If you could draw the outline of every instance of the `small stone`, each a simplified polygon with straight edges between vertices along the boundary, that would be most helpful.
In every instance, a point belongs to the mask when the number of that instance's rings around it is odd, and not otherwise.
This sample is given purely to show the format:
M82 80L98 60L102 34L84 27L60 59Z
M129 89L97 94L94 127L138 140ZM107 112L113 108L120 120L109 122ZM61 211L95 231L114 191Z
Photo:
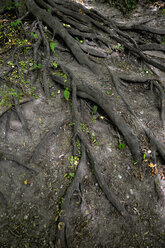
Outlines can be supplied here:
M24 220L27 220L28 219L28 215L25 215L24 218Z

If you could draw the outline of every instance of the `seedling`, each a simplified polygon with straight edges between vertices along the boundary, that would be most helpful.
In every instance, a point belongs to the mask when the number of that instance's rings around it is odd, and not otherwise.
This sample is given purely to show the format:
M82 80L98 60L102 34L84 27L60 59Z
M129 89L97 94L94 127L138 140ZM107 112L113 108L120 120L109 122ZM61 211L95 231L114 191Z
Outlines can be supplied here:
M21 20L17 20L13 22L11 22L11 27L18 27L20 30L20 24L22 23Z
M95 115L97 113L98 107L97 105L94 105L92 114Z
M36 34L32 32L32 34L31 32L32 36L36 39L37 38L37 34Z
M107 93L105 94L110 95L110 92L108 91L105 92Z
M146 155L146 154L144 153L143 158L145 161Z
M124 48L123 47L119 42L114 48L116 52L120 51L124 51Z
M67 101L68 101L70 94L69 89L67 87L64 92L64 96Z
M125 144L123 143L119 143L118 147L120 150L124 150L125 146Z
M40 62L37 66L37 64L34 64L33 69L41 69L42 68L42 64Z
M52 51L53 53L55 49L55 47L57 44L53 42L50 43L50 47Z
M52 64L55 69L56 67L57 69L58 65L56 61L53 61L53 64Z

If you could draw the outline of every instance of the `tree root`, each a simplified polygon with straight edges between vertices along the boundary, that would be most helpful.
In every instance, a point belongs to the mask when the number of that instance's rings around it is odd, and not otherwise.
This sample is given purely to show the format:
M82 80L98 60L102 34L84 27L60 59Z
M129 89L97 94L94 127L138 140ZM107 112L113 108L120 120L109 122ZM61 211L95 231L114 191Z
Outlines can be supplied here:
M159 44L139 45L131 36L124 32L124 30L131 30L144 31L161 35L165 34L165 30L147 27L143 25L134 24L130 26L126 25L121 25L108 19L93 9L89 10L77 3L68 1L52 0L42 1L44 0L26 0L26 5L28 10L37 20L32 25L34 30L36 30L39 34L37 42L32 45L33 50L34 62L38 63L38 55L44 56L42 74L44 92L47 98L50 98L49 86L47 82L50 54L50 45L45 34L43 24L46 24L53 34L53 41L55 36L63 41L71 53L79 64L88 68L96 75L103 76L102 71L102 67L93 61L88 55L102 58L106 58L108 55L100 49L91 49L86 43L86 39L99 42L108 47L113 49L109 39L110 38L120 43L129 51L138 58L140 58L147 63L152 65L165 72L165 66L156 61L151 59L144 54L141 50L153 50L164 51L164 47ZM58 230L56 241L57 247L70 247L69 232L70 226L69 222L72 216L70 205L73 204L80 206L82 201L83 193L81 187L83 179L86 173L87 161L87 155L96 179L100 187L109 201L114 207L120 215L124 217L128 224L132 225L134 221L133 217L128 213L123 205L109 189L90 146L87 138L81 129L80 124L81 117L77 105L77 96L90 100L101 108L123 136L132 154L134 160L141 166L142 160L141 151L139 145L138 139L124 119L117 112L111 98L103 90L100 85L86 82L75 77L71 69L65 66L61 66L62 70L67 74L70 79L66 82L65 78L50 74L52 80L72 91L73 123L74 123L73 134L73 152L75 157L77 151L76 142L77 138L81 143L81 150L82 154L76 174L72 182L66 192L61 207L61 212L57 222ZM119 74L113 73L111 69L106 66L116 90L127 107L128 111L134 116L136 121L146 134L150 141L153 152L157 151L165 161L165 147L138 118L125 99L120 91L119 85L121 81L145 83L149 81L160 94L160 115L163 125L165 125L165 98L164 91L158 82L158 80L155 76L149 77L137 78L136 76ZM56 135L67 119L65 119L47 133L45 135L34 149L33 153L28 162L37 163L42 147L45 146L52 135ZM24 117L19 103L18 98L14 97L15 107L16 111L24 129L29 136L31 135L26 121ZM6 160L10 160L27 169L29 168L22 162L13 157L8 156ZM74 37L81 37L84 41L85 45L80 44ZM13 51L13 62L17 51L25 46L20 46ZM39 48L44 44L44 55L39 52ZM19 91L15 85L15 92Z
M77 42L77 41L72 38L67 31L63 26L58 20L57 18L53 17L51 13L47 12L44 10L38 7L33 0L27 0L27 6L28 8L34 16L35 16L40 20L47 24L49 28L53 30L53 33L60 36L65 42L66 44L69 48L76 59L81 65L85 65L91 69L94 73L98 74L99 70L98 66L97 66L91 61L88 58L82 51Z
M108 96L104 93L103 93L101 88L96 85L89 85L82 81L78 80L77 81L77 94L78 96L80 92L81 97L83 97L83 95L88 99L94 101L95 104L99 105L108 116L112 122L118 129L121 133L126 141L133 156L135 161L141 164L141 154L137 138L136 137L132 132L122 117L117 114L113 105ZM57 82L63 85L63 86L66 85L66 84L63 79L59 79L59 77L51 74L52 79ZM67 85L67 86L71 88L70 84Z
M115 208L119 213L121 215L125 218L128 224L133 225L133 218L128 213L124 207L120 202L110 190L103 177L100 171L96 160L93 154L86 138L80 127L80 120L78 111L77 106L77 96L76 83L77 81L72 73L70 73L71 78L72 90L72 100L73 112L74 132L74 138L77 134L82 144L82 154L80 162L77 170L76 175L71 184L67 190L65 195L64 200L61 206L61 212L60 217L58 221L58 231L57 235L56 240L57 247L70 247L69 245L68 232L71 227L69 227L69 220L72 216L70 212L70 206L73 200L73 199L77 201L76 204L81 204L81 200L82 196L81 188L82 180L85 175L85 167L87 162L86 159L86 151L90 161L92 165L92 169L94 170L94 174L99 185L102 190L109 201Z
M120 91L118 85L117 81L118 82L120 81L118 77L111 71L109 67L107 67L108 71L109 71L113 82L118 93L123 101L127 107L128 111L135 117L135 119L140 126L144 131L151 142L151 146L153 147L156 152L157 150L165 162L165 146L156 139L147 126L146 127L133 111L130 107L126 100ZM161 118L163 118L163 125L164 123L164 107L162 110L162 106L164 106L164 93L161 87L160 86L159 84L159 87L157 83L155 83L156 87L157 87L159 88L160 91L163 95L161 99L162 99L161 108ZM134 79L136 82L135 78Z

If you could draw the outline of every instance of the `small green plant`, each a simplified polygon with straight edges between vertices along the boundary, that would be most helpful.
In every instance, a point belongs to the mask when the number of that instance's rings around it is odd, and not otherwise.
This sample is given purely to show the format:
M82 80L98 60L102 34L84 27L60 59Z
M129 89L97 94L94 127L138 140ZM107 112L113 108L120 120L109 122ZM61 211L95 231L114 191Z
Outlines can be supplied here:
M106 91L106 94L108 95L112 94L108 91Z
M76 173L70 172L68 173L67 173L63 176L66 178L71 179L69 178L74 178L75 174Z
M143 156L143 160L147 159L146 158L146 154L144 152Z
M53 92L51 92L50 96L53 97L55 97L55 93Z
M53 53L55 49L55 47L57 44L53 42L50 43L50 47L52 51Z
M107 87L107 84L103 83L102 85L101 83L101 87Z
M94 105L92 113L94 115L97 113L98 107L97 105Z
M10 4L7 6L7 10L9 10L9 11L13 9L15 9L21 6L22 5L18 2L13 1L15 2L13 2L12 0L8 3Z
M54 68L57 68L58 66L57 62L55 61L54 60L52 64Z
M88 128L84 123L80 123L80 126L82 131L87 133L89 136L90 140L92 144L98 145L98 143L96 139L94 134L90 133L89 129Z
M165 45L165 34L162 39L162 40L161 44L164 45Z
M11 22L11 27L17 28L16 27L19 29L20 29L20 24L23 22L21 20L17 20L13 22Z
M64 92L64 96L67 101L68 101L70 94L70 92L68 88L66 88Z
M14 65L10 60L7 64L13 68L14 68Z
M124 150L125 146L125 144L123 143L119 143L118 147L120 150Z
M116 52L120 51L124 51L124 48L119 42L114 48Z
M42 68L42 64L40 62L37 66L37 64L34 64L33 68L34 70L37 69L41 69Z
M165 8L161 10L161 14L164 15L165 13Z
M32 34L31 32L32 36L36 39L37 38L37 34L36 34L32 32Z
M81 156L81 145L79 140L77 138L76 143L76 144L78 152L78 158L82 157Z

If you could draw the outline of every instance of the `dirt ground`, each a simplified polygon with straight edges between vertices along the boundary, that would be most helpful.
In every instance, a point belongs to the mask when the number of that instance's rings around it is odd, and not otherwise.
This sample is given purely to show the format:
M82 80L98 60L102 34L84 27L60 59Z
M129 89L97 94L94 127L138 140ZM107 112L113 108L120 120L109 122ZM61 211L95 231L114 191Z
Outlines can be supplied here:
M141 149L144 155L141 169L134 162L131 154L123 138L102 110L98 108L96 113L92 113L94 104L89 101L82 100L85 106L83 127L91 139L91 148L94 156L98 161L100 172L111 190L124 206L134 220L131 227L109 202L100 188L88 161L85 166L85 173L81 187L82 197L81 201L73 196L70 202L69 230L66 234L69 248L95 247L100 248L129 248L144 247L163 248L165 243L165 180L162 180L160 174L153 174L149 164L153 163L152 144L150 145L143 131L126 107L111 81L107 70L103 71L105 78L97 77L87 69L81 66L71 57L67 51L61 52L57 50L51 59L63 65L69 65L78 80L84 80L90 84L101 84L102 88L112 100L113 106L130 126L140 142ZM1 107L0 128L0 247L15 248L55 247L55 241L57 230L61 228L58 220L60 213L62 201L69 186L74 179L78 165L71 166L71 160L73 155L72 132L73 127L71 101L66 101L63 92L63 88L50 81L52 97L46 101L43 97L41 89L37 89L37 100L27 96L21 105L24 116L28 123L31 134L30 138L25 132L14 108ZM157 101L148 83L141 84L137 83L121 83L120 90L131 108L136 114L141 122L146 124L165 145L165 131L160 120L157 105ZM116 50L103 60L113 70L121 73L126 71L128 75L135 73L142 77L153 70L162 79L162 83L165 88L165 74L152 66L148 67L144 64L137 66L139 61L120 50ZM92 1L84 1L86 7L94 7L103 14L119 22L123 23L153 16L154 6L150 5L150 8L143 9L139 6L129 17L122 17L119 11L104 4L99 4ZM0 56L6 63L0 65L0 74L9 69L7 64L11 57L11 51L8 53ZM152 20L152 25L165 25L165 14L157 20ZM164 65L164 52L157 53L150 51L152 57L157 56ZM158 163L160 168L164 168L164 161L158 156ZM23 61L27 61L31 54L21 57ZM112 47L118 45L112 39ZM92 41L87 44L93 47ZM124 147L119 146L124 143Z

